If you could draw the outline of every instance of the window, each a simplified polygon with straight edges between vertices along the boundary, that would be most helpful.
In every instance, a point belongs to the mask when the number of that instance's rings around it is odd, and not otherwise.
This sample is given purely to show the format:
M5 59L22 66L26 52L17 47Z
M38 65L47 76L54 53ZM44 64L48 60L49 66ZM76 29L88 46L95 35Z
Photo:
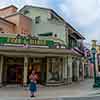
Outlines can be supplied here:
M36 24L40 23L40 16L36 16L38 17L35 17L35 22Z
M61 81L62 80L63 70L63 59L61 58L62 59L58 58L48 58L48 74L47 79L49 82L52 81Z
M29 12L30 11L26 10L24 11L24 15L28 14Z
M2 31L4 29L0 27L0 31Z

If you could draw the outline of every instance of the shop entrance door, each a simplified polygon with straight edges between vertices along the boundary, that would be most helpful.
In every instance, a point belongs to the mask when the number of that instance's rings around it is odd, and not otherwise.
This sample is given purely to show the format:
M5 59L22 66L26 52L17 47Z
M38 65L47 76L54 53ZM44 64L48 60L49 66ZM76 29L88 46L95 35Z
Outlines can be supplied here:
M7 83L10 84L22 84L23 82L23 67L22 67L19 65L8 65L7 74Z
M29 75L31 74L32 70L36 70L35 71L38 76L38 78L37 83L40 84L45 84L46 80L46 66L47 62L46 64L46 58L33 58L35 59L32 58L29 60L30 62L28 69L28 84L29 82Z
M10 84L15 84L16 82L16 67L12 65L10 66L8 66L7 73L7 83Z

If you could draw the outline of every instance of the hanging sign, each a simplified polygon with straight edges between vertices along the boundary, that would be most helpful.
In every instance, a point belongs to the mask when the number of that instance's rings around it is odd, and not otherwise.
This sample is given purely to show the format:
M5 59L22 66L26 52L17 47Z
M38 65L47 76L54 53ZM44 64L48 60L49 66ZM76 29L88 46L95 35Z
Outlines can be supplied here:
M54 44L55 43L51 40L46 40L32 39L28 39L24 37L25 38L16 38L4 37L0 37L0 44L17 44L30 45L44 46L50 46Z

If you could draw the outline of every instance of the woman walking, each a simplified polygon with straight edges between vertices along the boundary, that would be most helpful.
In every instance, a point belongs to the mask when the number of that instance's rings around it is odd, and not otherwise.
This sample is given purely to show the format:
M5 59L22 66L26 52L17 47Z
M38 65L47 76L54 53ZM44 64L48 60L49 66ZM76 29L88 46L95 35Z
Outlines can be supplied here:
M35 97L34 93L37 91L36 83L37 77L35 74L35 73L34 69L29 77L30 82L30 86L29 89L31 93L31 97Z

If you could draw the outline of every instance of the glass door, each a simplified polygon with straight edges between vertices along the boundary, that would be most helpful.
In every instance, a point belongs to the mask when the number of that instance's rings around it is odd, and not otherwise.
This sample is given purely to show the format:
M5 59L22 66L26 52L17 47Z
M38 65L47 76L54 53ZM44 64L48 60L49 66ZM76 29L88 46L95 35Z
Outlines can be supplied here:
M7 83L11 84L15 84L16 82L16 67L13 65L9 65L7 71Z

